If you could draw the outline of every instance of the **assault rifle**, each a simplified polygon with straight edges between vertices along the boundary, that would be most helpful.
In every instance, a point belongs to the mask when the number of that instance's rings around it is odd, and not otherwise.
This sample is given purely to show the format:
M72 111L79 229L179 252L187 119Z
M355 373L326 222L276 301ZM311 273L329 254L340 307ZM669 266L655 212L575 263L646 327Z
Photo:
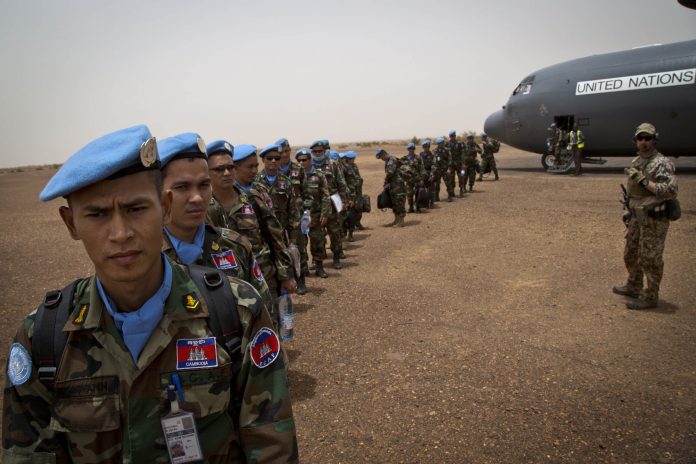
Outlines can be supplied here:
M620 202L623 206L624 211L623 215L622 220L625 226L628 227L628 224L632 216L632 213L629 206L629 198L628 193L624 185L620 184L622 192Z

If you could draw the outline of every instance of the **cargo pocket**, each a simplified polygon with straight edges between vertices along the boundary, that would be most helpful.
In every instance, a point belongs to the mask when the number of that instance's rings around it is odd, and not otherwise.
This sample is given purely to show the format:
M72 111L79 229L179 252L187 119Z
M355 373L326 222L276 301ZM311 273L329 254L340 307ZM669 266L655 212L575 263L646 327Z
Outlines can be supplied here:
M227 411L230 406L231 396L231 367L229 363L215 368L181 370L176 372L162 373L160 377L160 389L163 393L161 399L163 403L168 403L166 396L167 386L172 382L171 375L177 373L183 391L184 401L179 403L182 409L193 413L197 419Z
M119 379L114 376L109 376L56 382L54 388L55 398L51 427L59 431L74 432L87 432L94 433L114 431L120 429Z

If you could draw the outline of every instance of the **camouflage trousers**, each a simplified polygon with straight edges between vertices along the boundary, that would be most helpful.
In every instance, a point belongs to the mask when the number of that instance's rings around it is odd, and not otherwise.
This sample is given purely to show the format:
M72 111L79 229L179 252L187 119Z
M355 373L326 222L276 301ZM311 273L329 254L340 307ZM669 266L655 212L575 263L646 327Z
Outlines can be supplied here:
M635 292L642 291L641 298L649 302L657 302L659 289L663 274L663 253L666 237L669 227L669 221L664 219L658 220L647 217L640 219L634 217L629 221L627 233L625 237L624 260L628 273L627 287ZM647 288L643 291L643 280L644 274L647 279Z
M481 168L481 172L482 174L486 172L493 172L496 178L498 177L498 173L497 166L494 156L490 158L484 158L482 159Z
M463 175L461 170L465 170L464 165L463 163L457 163L456 166L457 166L456 171L456 177L458 180L458 184L460 189L464 189L466 185L466 171ZM456 185L456 183L454 178L453 176L452 183L452 190L453 192Z
M342 238L343 234L340 215L335 214L329 218L325 228L330 240L330 247L334 255L338 255L342 250Z
M469 187L473 187L476 179L476 168L477 164L474 160L473 162L467 162L465 166L465 171L464 182L465 186L468 180Z
M302 276L309 274L308 261L307 247L308 241L308 236L301 233L298 229L296 241L300 256L301 265L300 266Z
M311 219L312 222L310 228L309 235L308 235L312 257L313 261L323 261L326 257L326 241L324 228L319 223L321 217L317 214L316 216L313 215ZM306 254L306 247L305 252Z
M269 292L273 299L273 303L272 307L268 308L271 319L277 328L279 325L279 312L277 302L277 298L279 295L279 291L280 285L277 278L276 268L271 260L269 255L265 255L257 258L257 262L263 274L265 280L268 286Z
M390 191L390 195L392 202L392 210L394 214L398 216L402 216L406 214L405 204L406 198L406 194L403 192L394 193Z
M446 170L442 175L442 178L444 182L446 189L447 192L449 196L454 196L455 182L455 175L453 171L452 170L449 174Z

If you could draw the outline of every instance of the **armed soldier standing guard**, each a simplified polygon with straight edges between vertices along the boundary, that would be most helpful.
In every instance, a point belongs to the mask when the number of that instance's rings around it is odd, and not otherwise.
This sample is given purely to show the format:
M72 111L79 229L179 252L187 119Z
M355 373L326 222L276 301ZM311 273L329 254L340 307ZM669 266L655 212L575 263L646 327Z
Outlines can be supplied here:
M399 161L392 155L380 148L376 152L376 158L385 162L385 173L384 188L388 191L391 198L392 206L392 210L394 214L394 221L386 226L405 227L404 220L406 213L405 206L406 188L399 169Z
M481 171L478 181L483 181L483 174L487 172L493 172L495 176L495 181L499 180L499 176L496 162L494 154L498 152L500 147L500 143L497 140L489 139L486 133L482 131L481 135L483 155L482 153L482 160Z
M466 190L466 180L464 177L463 153L464 149L463 144L457 140L456 132L453 130L449 132L449 140L447 143L447 148L450 154L450 164L454 175L458 178L459 184L459 196L463 197ZM455 186L453 184L453 192ZM454 179L452 179L453 183Z
M465 176L469 186L469 191L473 193L473 187L476 177L476 171L478 167L477 154L481 153L481 148L475 143L474 134L469 132L466 139L466 142L464 146L464 156Z
M136 126L96 139L69 158L47 184L39 197L45 202L62 196L68 200L59 212L72 238L82 242L96 273L48 296L42 305L21 323L9 351L3 405L2 461L7 464L47 462L68 463L146 463L169 462L173 448L185 453L178 462L278 463L298 461L297 444L286 374L277 336L257 292L247 283L210 269L204 285L199 272L179 266L161 253L163 227L170 215L170 201L163 193L155 140L145 126ZM183 439L188 446L181 450Z
M407 145L408 154L401 159L400 167L401 175L406 185L406 194L409 206L408 213L413 213L415 204L415 211L420 213L420 206L417 200L418 189L423 185L423 179L425 172L422 159L416 155L414 142Z
M624 260L628 273L626 286L612 287L614 292L637 299L626 304L629 309L645 309L657 307L660 285L663 274L663 252L671 214L677 198L678 188L673 163L655 149L658 133L651 123L643 123L637 127L634 136L639 155L631 161L631 167L626 169L628 180L628 205L630 216L627 226ZM647 288L643 288L644 275L647 279Z
M451 202L454 195L454 174L451 167L451 160L449 152L445 146L445 142L444 137L438 137L436 140L437 146L434 151L435 157L436 175L435 173L435 201L440 201L440 183L442 179L444 182L448 196L448 202Z

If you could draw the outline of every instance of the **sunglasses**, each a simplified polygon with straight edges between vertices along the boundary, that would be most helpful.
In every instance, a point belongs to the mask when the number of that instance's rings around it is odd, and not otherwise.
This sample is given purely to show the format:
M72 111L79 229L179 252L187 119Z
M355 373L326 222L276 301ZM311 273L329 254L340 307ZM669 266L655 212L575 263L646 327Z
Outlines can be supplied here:
M303 158L297 158L297 161L301 163L303 163L309 161L309 158L305 157L301 157Z
M270 161L278 161L281 159L280 155L271 155L273 156L266 155L264 158L265 160Z
M324 150L312 150L311 153L314 154L323 154L324 152Z
M650 141L654 139L654 137L650 135L638 135L636 138L637 140L642 141Z
M216 172L222 174L226 171L232 172L234 167L231 163L226 165L222 165L212 168L211 169L211 170Z

